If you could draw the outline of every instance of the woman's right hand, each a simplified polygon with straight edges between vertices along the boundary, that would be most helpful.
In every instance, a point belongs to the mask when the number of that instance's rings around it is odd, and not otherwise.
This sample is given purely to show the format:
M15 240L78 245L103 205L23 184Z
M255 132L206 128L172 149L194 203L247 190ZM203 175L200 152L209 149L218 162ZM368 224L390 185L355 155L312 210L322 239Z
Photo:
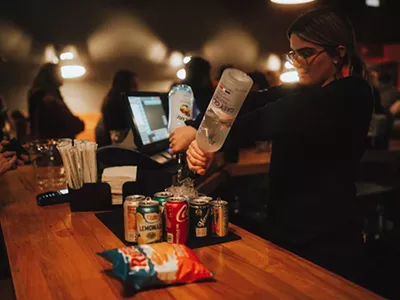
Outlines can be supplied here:
M187 151L186 152L188 165L190 169L200 175L204 175L211 164L215 156L215 153L206 153L201 150L198 146L196 140L194 140L190 145Z

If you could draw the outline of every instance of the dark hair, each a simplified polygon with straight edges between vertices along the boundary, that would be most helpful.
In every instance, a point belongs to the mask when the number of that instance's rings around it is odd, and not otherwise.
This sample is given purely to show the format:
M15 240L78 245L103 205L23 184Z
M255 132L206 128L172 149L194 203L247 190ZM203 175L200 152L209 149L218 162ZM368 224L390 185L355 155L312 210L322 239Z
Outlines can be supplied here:
M202 85L203 81L206 79L211 82L210 75L211 66L209 62L206 60L200 57L192 57L190 61L186 66L186 71L187 75L185 81L187 83L190 85L199 86L197 85Z
M128 70L123 69L116 72L113 79L112 86L108 93L104 99L102 105L102 111L106 110L113 104L116 108L117 103L121 103L122 99L122 93L127 93L132 91L132 89L137 90L137 86L132 86L133 78L137 75L133 72Z
M341 60L337 66L337 69L341 71L343 66L347 64L349 71L349 75L353 75L361 77L369 81L369 77L367 68L357 51L356 46L356 40L353 26L347 17L343 15L339 12L329 7L325 7L312 10L301 15L292 23L287 32L289 39L292 34L296 34L302 39L308 42L324 47L331 57L340 56L336 48L341 45L345 47L346 51L346 55Z
M381 83L388 84L393 84L393 79L390 73L388 72L383 72L385 73L379 74L379 80Z
M32 87L30 91L31 94L38 90L58 90L59 86L63 85L62 84L62 80L60 72L58 68L58 65L51 63L47 63L43 65L42 65L39 70L34 80Z
M218 72L218 76L217 78L219 81L224 71L229 68L233 68L235 67L231 64L225 64L227 65L223 65L219 67Z
M260 90L268 89L269 87L269 85L268 80L267 80L265 75L261 72L256 71L254 72L248 73L248 76L252 79L254 84L258 84Z
M111 88L110 92L119 92L117 93L126 92L130 92L132 88L132 84L133 78L137 75L133 72L128 70L120 70L115 73L112 84L112 88Z

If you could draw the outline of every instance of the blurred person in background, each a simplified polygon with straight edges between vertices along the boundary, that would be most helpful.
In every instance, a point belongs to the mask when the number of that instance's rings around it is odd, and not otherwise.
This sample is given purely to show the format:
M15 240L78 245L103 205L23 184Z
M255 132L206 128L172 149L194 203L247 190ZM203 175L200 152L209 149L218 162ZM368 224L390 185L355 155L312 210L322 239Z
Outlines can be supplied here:
M28 158L26 155L22 155L22 160L17 158L16 153L11 151L4 151L4 146L5 146L10 142L8 141L2 140L4 141L0 141L0 178L10 170L14 170L15 169L19 166L21 166L25 163L23 162L28 160Z
M278 71L267 71L266 74L266 78L271 88L272 87L281 85L280 76L280 72Z
M187 84L192 88L194 96L194 108L193 117L195 118L199 115L203 115L207 108L214 92L214 88L212 84L210 72L212 67L208 61L200 57L192 57L190 61L186 66L186 79L181 82L181 84ZM170 153L173 154L185 150L196 135L196 130L191 126L186 126L175 129L170 135ZM190 122L186 123L190 125Z
M393 119L389 107L383 106L382 101L382 97L380 89L379 74L375 71L371 71L370 75L374 99L374 107L370 130L369 142L368 149L388 149L389 145L389 137L392 133Z
M5 137L5 133L9 134L8 135L8 139L16 136L16 132L15 125L14 121L4 100L0 97L0 141L4 139ZM6 132L7 130L8 128L8 132Z
M275 93L278 89L270 89L266 92L250 93L249 98L254 96L279 99L258 109L238 117L230 132L232 138L240 140L272 140L273 144L269 175L270 180L267 217L265 228L265 237L275 243L307 259L349 279L358 282L363 280L364 250L361 232L362 225L357 207L355 179L358 173L360 161L367 147L367 136L371 121L374 101L367 68L357 52L354 30L348 18L329 8L320 8L308 12L298 17L287 31L291 49L287 56L288 60L299 72L300 86L289 93ZM190 169L204 175L214 157L215 153L204 153L194 140L187 151L187 159ZM344 77L343 67L348 67L348 76Z
M29 116L24 112L20 110L13 110L11 114L13 120L15 124L17 138L22 144L28 141L29 135L29 130L28 126L29 122Z
M213 85L214 89L216 88L221 77L223 72L227 69L229 68L233 68L235 67L231 64L224 64L226 65L221 65L218 69L218 74L214 81L213 80Z
M249 73L248 72L248 76L253 80L253 85L250 91L251 92L259 91L260 90L264 90L269 88L269 84L267 80L265 75L261 72L257 71Z
M39 71L28 94L28 105L30 125L30 131L31 137L38 139L57 138L75 138L76 135L84 130L84 122L73 114L67 106L60 92L60 87L63 83L58 65L48 63L41 66Z
M399 91L398 90L396 86L394 85L393 80L389 72L385 72L379 75L378 73L378 87L380 92L381 102L384 108L389 109L393 108L394 115L398 114L400 112L400 108L396 109L394 109L393 105L395 104L397 100L400 100L398 96Z
M101 111L102 117L99 121L96 127L96 140L99 146L103 146L112 144L110 135L110 131L120 131L127 130L131 126L128 122L126 116L127 107L122 93L127 93L139 90L135 72L127 70L120 70L115 73L110 90L105 97L102 104Z
M194 96L195 102L194 100L195 109L199 111L193 115L196 117L198 113L204 113L207 108L213 94L214 90L211 79L210 70L211 72L211 67L210 63L206 60L200 57L192 57L189 63L185 66L186 72L186 78L182 82L182 84L187 84L192 88Z

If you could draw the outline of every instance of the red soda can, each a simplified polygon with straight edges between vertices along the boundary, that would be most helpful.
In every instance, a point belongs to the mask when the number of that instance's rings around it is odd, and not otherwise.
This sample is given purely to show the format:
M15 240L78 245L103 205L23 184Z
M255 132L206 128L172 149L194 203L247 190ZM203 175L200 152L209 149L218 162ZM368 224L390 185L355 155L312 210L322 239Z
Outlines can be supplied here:
M170 197L167 201L164 208L165 219L166 233L167 242L172 243L182 244L186 244L188 237L189 230L188 207L187 199L184 197Z

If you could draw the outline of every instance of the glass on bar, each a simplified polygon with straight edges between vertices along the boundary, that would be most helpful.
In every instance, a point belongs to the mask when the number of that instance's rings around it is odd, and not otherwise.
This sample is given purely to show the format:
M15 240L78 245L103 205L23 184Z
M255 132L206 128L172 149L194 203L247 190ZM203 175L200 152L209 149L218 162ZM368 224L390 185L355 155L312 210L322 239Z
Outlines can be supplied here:
M34 170L36 185L43 189L50 189L57 190L62 189L66 187L66 183L65 170L62 162L61 157L56 147L58 142L57 140L49 139L44 140L36 140L30 143L29 150ZM63 139L59 142L68 143L68 139Z

